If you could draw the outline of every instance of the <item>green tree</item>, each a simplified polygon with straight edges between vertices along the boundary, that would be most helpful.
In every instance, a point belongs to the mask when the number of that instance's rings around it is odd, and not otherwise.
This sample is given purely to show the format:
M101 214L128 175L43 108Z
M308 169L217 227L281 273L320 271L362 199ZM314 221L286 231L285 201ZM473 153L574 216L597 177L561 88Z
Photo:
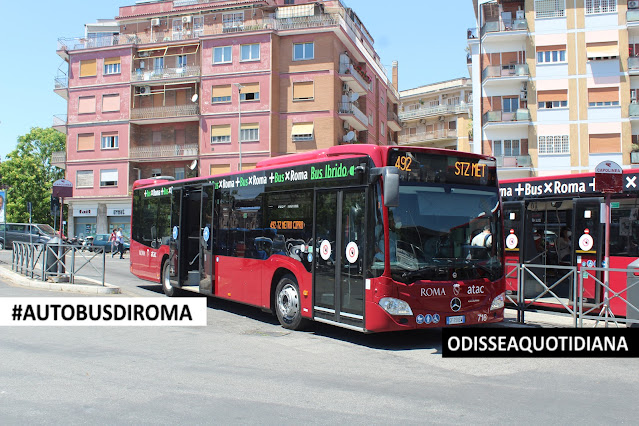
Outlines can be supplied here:
M52 183L56 180L64 177L64 170L51 165L52 152L65 150L65 135L51 128L44 129L35 127L28 134L19 137L16 149L9 153L6 160L0 164L0 173L2 185L7 188L7 195L6 218L7 222L28 222L29 218L27 207L27 202L32 202L32 222L37 223L45 223L52 224L53 220L50 214L50 200Z

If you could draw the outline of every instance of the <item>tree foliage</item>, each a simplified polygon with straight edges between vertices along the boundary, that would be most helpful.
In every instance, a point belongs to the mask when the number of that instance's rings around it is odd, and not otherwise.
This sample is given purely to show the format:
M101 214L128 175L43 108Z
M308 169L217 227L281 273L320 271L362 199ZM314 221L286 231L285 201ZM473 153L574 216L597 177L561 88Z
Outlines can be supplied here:
M7 189L6 222L29 222L29 216L27 208L27 202L32 202L32 222L37 223L45 223L52 224L53 220L50 214L50 199L53 181L64 177L64 170L51 165L51 159L53 152L65 150L65 135L51 128L42 129L34 126L28 134L19 137L16 149L9 153L6 160L0 163L0 173L1 183Z

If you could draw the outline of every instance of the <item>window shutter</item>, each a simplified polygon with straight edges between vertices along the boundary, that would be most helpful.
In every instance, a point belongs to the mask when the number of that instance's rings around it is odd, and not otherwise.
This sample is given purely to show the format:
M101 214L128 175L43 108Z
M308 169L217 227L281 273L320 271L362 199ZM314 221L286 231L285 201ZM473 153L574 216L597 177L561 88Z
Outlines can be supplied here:
M241 126L241 130L248 130L259 129L259 123L248 123L246 124L242 124Z
M96 61L97 60L94 59L90 60L86 60L80 61L80 77L92 76L96 76L97 74L97 68Z
M95 100L95 96L90 96L92 97L80 97L79 100L78 112L79 114L90 113L95 113L96 111L95 104L96 104Z
M80 151L89 150L93 150L94 148L94 134L79 134L77 138L77 150Z
M293 82L293 99L310 99L314 98L314 81L308 82Z
M212 125L211 128L211 136L214 137L226 136L230 136L231 132L231 128L230 124L226 124L222 125Z
M301 135L306 135L313 134L314 130L314 125L311 121L311 123L294 123L292 127L292 136Z
M210 174L213 175L229 173L231 169L230 165L210 165Z
M121 60L121 58L119 57L114 57L110 58L105 58L104 63L106 65L120 64Z
M537 102L565 101L567 100L567 90L563 89L564 90L553 90L541 91L537 92Z
M250 83L246 84L242 84L242 88L240 92L241 93L243 94L248 93L255 93L259 92L259 83Z
M619 101L619 87L604 87L600 88L588 88L588 102L610 102Z
M231 95L231 86L229 85L224 85L220 86L213 86L212 89L212 96L213 98L224 97L230 97Z
M102 111L105 112L120 111L120 94L115 94L113 95L104 95L102 99L103 100Z
M619 153L621 149L620 134L591 134L589 137L589 145L590 153Z

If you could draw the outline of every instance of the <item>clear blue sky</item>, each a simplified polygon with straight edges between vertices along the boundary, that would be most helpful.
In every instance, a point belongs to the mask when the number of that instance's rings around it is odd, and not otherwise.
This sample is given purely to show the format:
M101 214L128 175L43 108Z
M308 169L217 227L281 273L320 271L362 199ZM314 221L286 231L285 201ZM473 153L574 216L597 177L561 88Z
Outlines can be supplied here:
M78 37L84 34L84 24L94 22L100 18L114 18L118 13L118 7L134 4L136 0L104 0L100 1L70 0L55 2L36 0L35 2L3 1L0 10L4 19L3 25L5 66L0 67L0 155L3 159L16 145L18 137L29 132L31 127L51 127L54 115L66 113L66 101L54 93L54 78L60 65L66 72L67 66L56 53L58 38ZM466 29L474 25L474 14L471 0L426 1L422 0L344 0L347 6L353 8L374 38L376 49L389 72L393 60L399 61L399 89L403 90L439 81L468 76L465 57Z

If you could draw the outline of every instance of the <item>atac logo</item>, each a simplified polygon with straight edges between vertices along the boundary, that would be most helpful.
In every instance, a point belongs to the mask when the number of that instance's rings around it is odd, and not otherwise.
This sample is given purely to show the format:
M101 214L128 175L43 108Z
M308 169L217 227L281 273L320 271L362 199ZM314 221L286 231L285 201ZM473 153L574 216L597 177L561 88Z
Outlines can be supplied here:
M430 288L421 288L421 296L427 297L438 296L446 296L446 293L444 288L442 287L434 288L428 287Z

